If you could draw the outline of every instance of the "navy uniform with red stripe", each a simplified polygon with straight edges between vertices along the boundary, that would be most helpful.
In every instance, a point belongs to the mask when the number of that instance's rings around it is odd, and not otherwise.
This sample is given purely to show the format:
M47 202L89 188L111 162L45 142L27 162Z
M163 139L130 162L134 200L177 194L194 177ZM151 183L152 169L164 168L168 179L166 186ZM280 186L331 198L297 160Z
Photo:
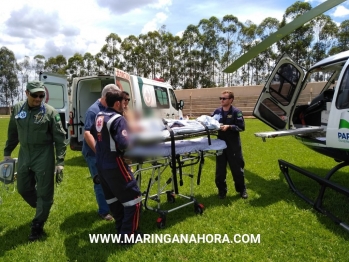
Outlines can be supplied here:
M136 181L129 167L125 162L123 157L124 151L128 146L128 128L126 120L120 113L109 107L104 111L97 114L95 123L91 129L91 133L94 137L96 141L96 163L99 174L100 182L104 191L105 197L116 223L117 232L121 234L132 234L136 232L138 228L140 210L141 206L141 194Z
M229 129L225 131L218 130L218 138L223 140L227 143L227 148L223 150L222 154L216 157L216 176L215 181L221 198L225 197L227 192L226 175L227 171L225 170L228 162L233 177L236 191L242 195L246 190L244 179L244 167L245 165L243 157L240 136L240 132L245 130L245 125L243 116L241 111L237 108L230 106L229 111L224 111L222 107L216 109L212 115L214 118L224 125L229 125Z

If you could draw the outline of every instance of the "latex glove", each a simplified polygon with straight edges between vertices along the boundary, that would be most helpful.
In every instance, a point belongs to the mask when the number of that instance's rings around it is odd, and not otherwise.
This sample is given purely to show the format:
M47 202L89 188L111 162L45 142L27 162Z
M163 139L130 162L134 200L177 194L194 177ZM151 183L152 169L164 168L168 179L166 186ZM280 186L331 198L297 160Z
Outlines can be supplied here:
M62 166L56 166L55 169L55 177L57 185L60 185L58 184L62 183L63 179L63 171L64 167Z
M12 160L13 158L10 157L12 156L4 156L4 161L8 160Z
M64 167L62 166L56 166L55 169L55 173L61 173L63 171Z

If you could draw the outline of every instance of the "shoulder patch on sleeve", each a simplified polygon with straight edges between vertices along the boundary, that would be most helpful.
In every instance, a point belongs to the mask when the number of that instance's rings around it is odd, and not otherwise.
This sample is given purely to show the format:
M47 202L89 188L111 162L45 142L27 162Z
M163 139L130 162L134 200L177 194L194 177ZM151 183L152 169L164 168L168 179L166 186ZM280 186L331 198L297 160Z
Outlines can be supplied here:
M96 128L97 132L101 132L104 124L104 115L99 115L96 120L95 123Z
M58 113L55 117L56 122L59 122L61 119L59 114Z
M237 113L237 117L242 117L243 115L241 111Z

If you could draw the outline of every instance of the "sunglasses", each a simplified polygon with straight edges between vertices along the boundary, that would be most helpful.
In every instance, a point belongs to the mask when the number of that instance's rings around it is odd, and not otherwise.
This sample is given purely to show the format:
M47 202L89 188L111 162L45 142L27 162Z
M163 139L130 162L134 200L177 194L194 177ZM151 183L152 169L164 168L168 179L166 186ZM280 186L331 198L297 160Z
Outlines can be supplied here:
M39 97L41 99L45 97L45 94L39 94L41 95L30 93L29 91L30 96L33 98L38 98Z
M226 100L231 98L219 97L219 100Z

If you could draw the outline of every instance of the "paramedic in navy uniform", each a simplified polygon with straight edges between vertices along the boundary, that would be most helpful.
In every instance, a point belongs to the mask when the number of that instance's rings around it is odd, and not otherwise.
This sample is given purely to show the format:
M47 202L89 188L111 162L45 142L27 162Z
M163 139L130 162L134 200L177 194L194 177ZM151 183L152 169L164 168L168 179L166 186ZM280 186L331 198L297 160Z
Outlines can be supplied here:
M122 91L114 90L106 93L106 103L108 107L103 111L97 114L95 123L91 129L91 133L94 137L96 141L96 161L98 172L105 197L115 221L117 233L123 235L128 234L128 235L137 233L141 204L141 194L136 181L129 167L125 162L123 157L125 149L129 146L129 129L126 121L122 114L125 106L125 98Z
M95 147L95 141L93 137L90 132L90 130L95 121L96 115L101 111L105 110L106 106L105 96L108 91L115 90L120 90L115 84L107 84L103 89L101 94L101 98L97 99L95 103L90 106L87 110L85 115L84 136L83 144L82 149L82 153L88 165L89 170L92 178L98 173L96 165ZM103 219L108 221L112 221L113 217L109 213L109 208L106 202L102 187L100 184L94 184L94 191L97 202L98 208L98 215Z
M223 199L226 197L227 191L226 177L227 171L227 163L228 163L233 176L236 191L239 193L242 198L247 199L248 195L246 189L244 178L244 165L245 165L242 153L241 142L239 133L245 130L245 125L242 113L239 109L232 106L234 96L233 92L227 90L222 92L222 96L219 98L221 102L221 107L215 110L212 115L221 125L220 129L218 132L218 138L225 141L227 145L227 148L223 150L222 154L216 157L216 173L215 182L218 189L219 198Z

